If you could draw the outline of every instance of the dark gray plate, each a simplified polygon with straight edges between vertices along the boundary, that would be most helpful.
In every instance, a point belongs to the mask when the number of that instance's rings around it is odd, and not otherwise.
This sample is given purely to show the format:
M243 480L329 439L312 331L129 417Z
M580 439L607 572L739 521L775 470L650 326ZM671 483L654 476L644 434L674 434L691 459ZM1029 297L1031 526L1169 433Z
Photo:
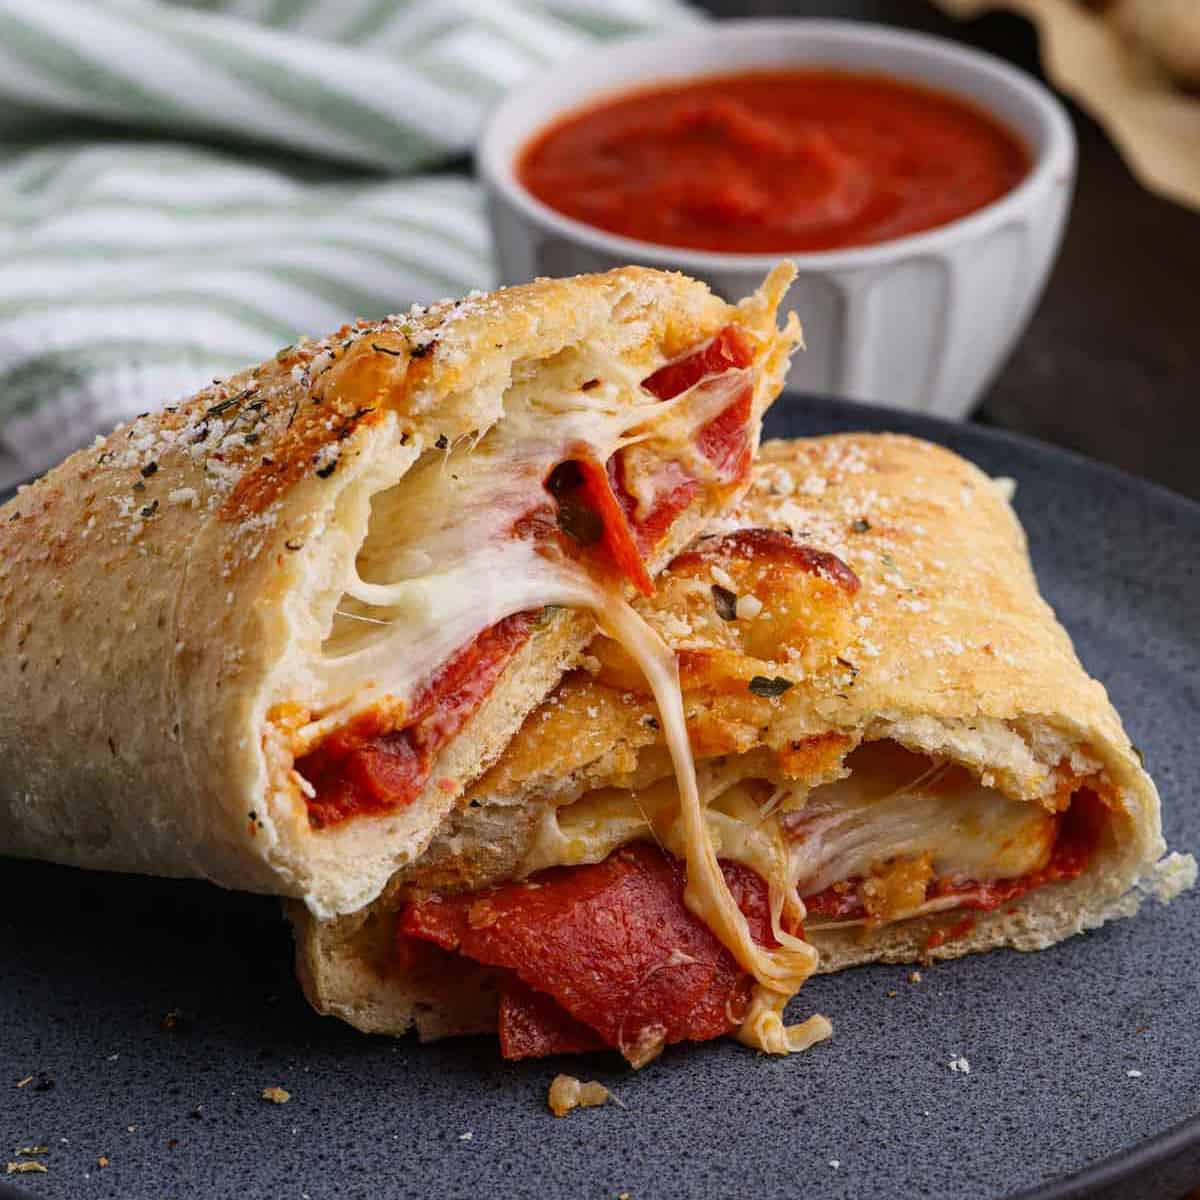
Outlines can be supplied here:
M290 976L290 939L273 900L228 894L202 884L110 876L8 861L0 863L0 1162L19 1146L47 1144L49 1174L19 1177L28 1194L59 1197L284 1196L634 1196L975 1197L1178 1196L1200 1176L1200 991L1197 987L1200 898L1194 894L1035 956L1001 952L927 970L915 985L901 968L869 968L808 984L792 1011L828 1013L837 1028L834 1041L789 1061L759 1057L731 1042L676 1049L636 1076L601 1058L504 1065L488 1039L431 1045L368 1038L308 1012ZM1122 474L1008 434L794 395L775 407L772 434L900 428L949 444L995 474L1012 474L1042 587L1075 638L1085 665L1105 681L1162 790L1168 839L1179 850L1200 849L1197 647L1200 643L1200 507ZM554 1120L544 1107L548 1082L559 1068L610 1082L625 1105ZM260 1100L261 1088L278 1083L293 1093L282 1108ZM163 1014L178 1007L185 1014L178 1032L162 1029ZM960 1054L970 1061L969 1075L948 1069Z

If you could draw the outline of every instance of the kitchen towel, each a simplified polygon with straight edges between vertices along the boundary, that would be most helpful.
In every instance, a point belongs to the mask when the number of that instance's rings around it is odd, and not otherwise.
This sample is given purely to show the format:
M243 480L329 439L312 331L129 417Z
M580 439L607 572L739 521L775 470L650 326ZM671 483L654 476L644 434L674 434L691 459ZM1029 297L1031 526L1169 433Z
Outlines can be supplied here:
M680 0L0 0L0 486L41 471L99 432L264 358L302 334L320 335L357 316L372 318L494 282L489 241L478 190L464 171L481 119L500 93L541 67L583 52L597 40L689 23L697 18Z

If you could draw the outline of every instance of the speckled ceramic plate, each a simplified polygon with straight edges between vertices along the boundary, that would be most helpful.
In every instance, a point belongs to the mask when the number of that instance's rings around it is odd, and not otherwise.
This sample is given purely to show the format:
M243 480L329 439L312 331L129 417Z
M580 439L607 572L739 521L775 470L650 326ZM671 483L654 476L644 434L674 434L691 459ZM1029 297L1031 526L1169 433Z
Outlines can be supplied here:
M111 876L0 861L0 1162L27 1146L46 1146L47 1173L11 1177L24 1194L51 1197L269 1196L274 1197L615 1197L767 1196L842 1197L1178 1197L1200 1177L1200 1085L1200 894L1033 956L1001 952L928 969L916 985L900 967L867 968L808 984L792 1011L825 1011L836 1025L834 1041L788 1061L759 1057L731 1042L676 1049L636 1076L601 1058L507 1066L485 1038L432 1045L368 1038L308 1011L290 975L290 939L274 901L221 892L203 884ZM1042 588L1074 636L1085 665L1105 681L1162 790L1168 839L1177 849L1200 850L1200 674L1200 507L1107 468L1001 433L795 395L775 406L773 435L898 427L948 444L994 474L1012 475ZM548 1081L560 1067L609 1082L624 1105L553 1119L544 1107ZM262 1101L261 1089L278 1084L292 1094L283 1107ZM970 1061L969 1075L948 1067L960 1054ZM174 1030L163 1027L169 1011L181 1010Z

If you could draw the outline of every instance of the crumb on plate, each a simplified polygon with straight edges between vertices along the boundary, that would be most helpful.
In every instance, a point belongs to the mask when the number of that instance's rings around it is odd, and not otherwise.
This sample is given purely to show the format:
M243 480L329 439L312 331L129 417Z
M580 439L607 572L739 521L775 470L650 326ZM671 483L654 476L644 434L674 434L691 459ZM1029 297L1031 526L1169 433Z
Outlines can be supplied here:
M563 1117L576 1108L591 1107L605 1104L610 1098L610 1093L605 1086L596 1081L582 1082L574 1077L559 1073L554 1079L549 1089L548 1104L556 1117Z

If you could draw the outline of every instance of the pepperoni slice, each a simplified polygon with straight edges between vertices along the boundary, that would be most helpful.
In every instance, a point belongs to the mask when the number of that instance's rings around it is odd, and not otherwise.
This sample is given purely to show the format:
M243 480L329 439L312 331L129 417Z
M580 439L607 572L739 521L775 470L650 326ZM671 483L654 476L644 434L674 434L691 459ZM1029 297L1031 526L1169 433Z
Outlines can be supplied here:
M671 399L692 387L706 377L750 365L754 358L752 344L740 329L731 325L721 330L705 347L659 369L642 382L642 387L661 400Z
M654 584L649 574L626 513L613 488L609 471L592 461L580 460L578 465L582 474L582 482L579 492L580 499L599 516L603 526L603 543L617 569L644 596L654 595ZM614 454L612 462L619 457Z
M534 991L513 975L501 994L498 1019L498 1029L502 1056L508 1060L547 1057L556 1054L571 1054L608 1049L599 1034L586 1025L574 1019L549 995Z
M753 982L705 925L684 906L685 869L681 863L646 843L619 849L601 864L549 869L522 883L507 884L468 896L433 898L410 905L400 916L398 931L402 938L418 937L490 966L505 968L540 997L536 1005L520 992L510 993L502 1012L502 1051L525 1057L583 1043L579 1025L591 1029L603 1045L617 1049L638 1066L665 1044L716 1038L737 1027L746 1010ZM727 862L721 865L733 895L747 916L753 936L763 945L772 945L767 886L752 870Z
M725 479L731 481L743 478L749 470L752 456L747 427L752 410L753 387L748 379L731 404L698 431L696 443ZM609 462L610 483L632 532L632 537L640 553L648 554L659 544L671 524L699 493L701 486L697 480L685 478L669 490L658 495L650 512L641 521L635 518L636 502L625 486L625 467L623 454L617 453Z
M643 559L659 544L670 525L701 491L700 483L678 471L678 481L658 495L652 511L640 522L636 517L636 502L625 486L625 459L620 450L603 466L584 457L559 466L546 484L559 501L560 513L570 504L570 520L559 524L578 537L584 523L577 517L581 508L591 515L595 535L613 568L643 595L652 595L654 588ZM642 387L661 400L670 399L707 379L751 364L754 350L746 336L735 326L726 326L702 348L662 368L644 380ZM725 479L740 479L750 467L750 444L746 428L752 412L753 386L748 380L723 410L696 433L698 447Z
M749 443L746 433L752 409L753 388L748 380L734 401L700 430L697 439L698 447L724 478L739 478L748 470L751 456Z
M383 714L370 713L331 734L312 751L296 760L295 768L316 793L307 799L308 818L313 829L325 828L359 814L387 812L411 803L422 791L432 772L433 763L440 749L455 736L485 700L508 663L530 635L537 613L517 613L482 631L437 671L414 701L409 724L401 729L382 730Z

